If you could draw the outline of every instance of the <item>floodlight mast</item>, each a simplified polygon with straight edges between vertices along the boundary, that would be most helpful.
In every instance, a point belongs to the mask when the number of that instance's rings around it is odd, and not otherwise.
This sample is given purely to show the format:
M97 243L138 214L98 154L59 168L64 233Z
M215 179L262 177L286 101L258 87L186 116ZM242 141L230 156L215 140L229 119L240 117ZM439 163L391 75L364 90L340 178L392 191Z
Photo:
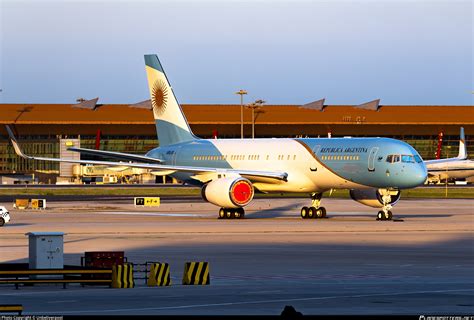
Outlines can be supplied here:
M239 91L234 94L236 94L240 95L241 105L241 139L243 139L243 95L246 95L247 93L247 91L240 89Z

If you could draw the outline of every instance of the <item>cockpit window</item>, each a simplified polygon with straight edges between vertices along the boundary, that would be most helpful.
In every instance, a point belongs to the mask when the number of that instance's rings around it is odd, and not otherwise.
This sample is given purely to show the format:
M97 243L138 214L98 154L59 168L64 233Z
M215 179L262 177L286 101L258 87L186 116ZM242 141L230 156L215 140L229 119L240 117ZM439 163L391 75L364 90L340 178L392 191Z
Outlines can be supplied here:
M423 162L423 161L420 156L416 155L414 157L416 162L419 163Z
M400 160L400 155L388 155L386 161L387 162L392 163L399 162Z
M415 163L415 160L413 155L403 155L401 156L402 162L407 163Z

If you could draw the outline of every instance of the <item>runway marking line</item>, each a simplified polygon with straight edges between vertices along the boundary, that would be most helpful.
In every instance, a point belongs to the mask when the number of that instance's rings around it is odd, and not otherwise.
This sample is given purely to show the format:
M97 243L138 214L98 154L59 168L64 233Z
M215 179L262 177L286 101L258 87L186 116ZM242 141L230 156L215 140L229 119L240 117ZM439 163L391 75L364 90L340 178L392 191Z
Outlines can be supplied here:
M230 302L205 304L185 305L178 306L160 307L137 308L119 309L90 310L62 311L53 311L31 312L28 314L75 314L92 313L115 312L137 311L156 310L185 309L193 308L212 307L255 304L276 303L284 303L302 301L331 300L329 299L346 299L371 297L393 296L435 293L441 293L464 292L474 291L474 289L455 289L451 290L442 290L420 291L399 292L389 293L372 294L350 295L331 296L321 297L298 298L265 300L252 301Z
M46 302L50 304L56 303L60 303L73 302L78 302L78 300L59 300L55 301L52 301Z

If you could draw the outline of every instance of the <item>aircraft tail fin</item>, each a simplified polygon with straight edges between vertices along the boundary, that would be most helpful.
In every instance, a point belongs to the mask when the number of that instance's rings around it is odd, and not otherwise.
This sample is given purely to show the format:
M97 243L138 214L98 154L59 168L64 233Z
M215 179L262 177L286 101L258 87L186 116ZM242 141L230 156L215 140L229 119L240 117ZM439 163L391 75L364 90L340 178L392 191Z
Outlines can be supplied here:
M175 96L157 55L152 54L150 55L145 55L145 64L152 107L156 125L158 138L160 146L164 146L197 139L193 134L178 102Z
M460 133L459 150L458 157L456 157L463 160L467 159L468 155L467 154L467 148L465 140L464 128L462 126L460 129Z

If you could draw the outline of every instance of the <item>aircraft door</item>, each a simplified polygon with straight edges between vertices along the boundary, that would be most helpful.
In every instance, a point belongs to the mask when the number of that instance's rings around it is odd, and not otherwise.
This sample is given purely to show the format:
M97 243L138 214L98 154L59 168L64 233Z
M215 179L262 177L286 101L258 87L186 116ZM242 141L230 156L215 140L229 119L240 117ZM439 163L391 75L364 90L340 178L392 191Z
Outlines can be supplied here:
M317 161L314 159L313 160L310 164L310 171L315 172L317 171ZM315 159L316 157L317 159L317 154L319 151L321 147L320 145L316 145L312 150L312 152Z
M378 151L379 148L377 147L373 147L370 152L369 154L368 161L368 171L372 172L375 171L375 161L376 155Z
M172 164L175 165L179 165L179 152L181 147L179 147L175 149L172 157Z

